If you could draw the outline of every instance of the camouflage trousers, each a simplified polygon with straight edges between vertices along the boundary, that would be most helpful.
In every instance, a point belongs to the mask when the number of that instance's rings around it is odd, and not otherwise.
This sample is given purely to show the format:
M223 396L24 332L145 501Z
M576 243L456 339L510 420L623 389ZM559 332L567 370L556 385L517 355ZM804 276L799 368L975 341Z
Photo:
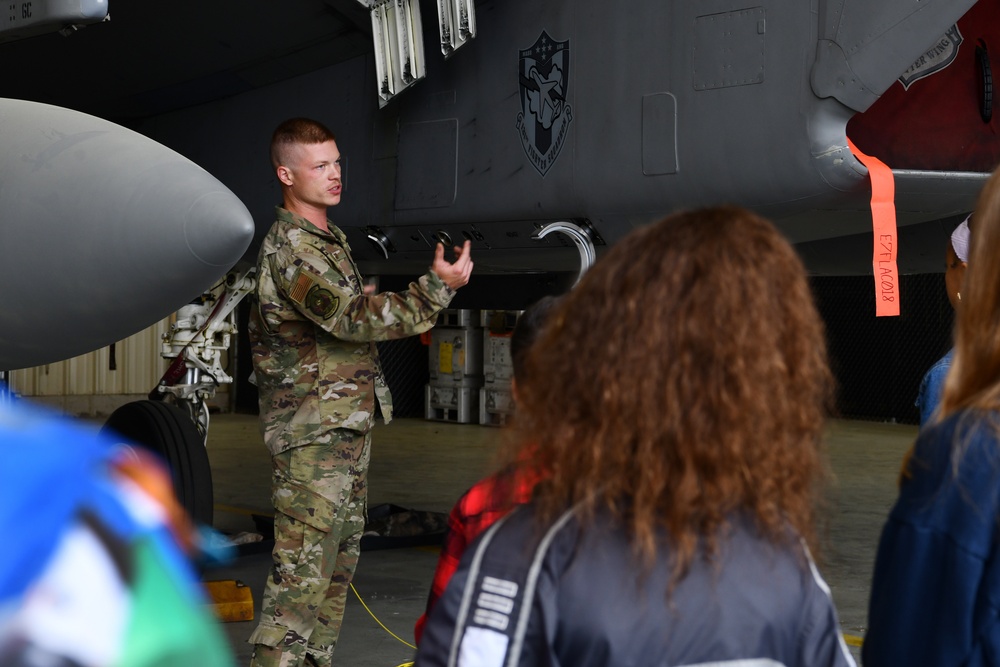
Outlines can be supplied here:
M311 444L293 448L273 457L273 478L272 499L275 509L275 545L272 553L273 563L264 591L259 625L247 641L255 646L251 667L298 667L302 665L330 666L340 630L348 591L359 558L361 534L364 529L371 434L337 428L330 444Z

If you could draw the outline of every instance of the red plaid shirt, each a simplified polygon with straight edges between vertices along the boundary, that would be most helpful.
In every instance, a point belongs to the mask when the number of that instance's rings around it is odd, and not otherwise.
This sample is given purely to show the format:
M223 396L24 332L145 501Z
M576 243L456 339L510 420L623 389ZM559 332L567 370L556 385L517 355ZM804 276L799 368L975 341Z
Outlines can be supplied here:
M419 645L424 624L433 606L444 592L466 549L476 537L516 506L529 500L537 480L536 476L522 472L518 475L517 468L510 467L476 483L461 497L451 511L448 518L448 530L443 543L425 613L417 621L414 630L415 639Z

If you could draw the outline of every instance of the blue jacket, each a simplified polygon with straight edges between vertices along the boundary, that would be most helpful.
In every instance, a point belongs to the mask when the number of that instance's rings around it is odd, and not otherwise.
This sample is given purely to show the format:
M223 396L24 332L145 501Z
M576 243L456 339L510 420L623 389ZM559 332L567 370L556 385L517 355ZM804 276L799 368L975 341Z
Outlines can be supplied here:
M921 382L915 404L920 410L920 426L924 427L930 420L941 401L945 380L952 362L954 351L952 348L926 372Z
M924 429L919 436L897 499L883 530L876 559L869 611L869 627L861 654L866 667L889 665L961 666L1000 665L1000 566L997 540L1000 515L1000 448L998 444L1000 413L962 412ZM956 442L967 448L955 467L953 453Z
M547 531L538 529L530 505L521 507L484 534L465 552L459 569L428 619L416 659L416 666L497 667L501 665L603 667L727 664L803 667L855 667L844 643L829 591L805 550L793 539L790 545L775 545L761 538L750 523L736 519L720 543L718 557L712 563L697 555L688 572L668 596L669 550L663 549L649 570L639 563L623 528L601 514L585 530L567 513Z

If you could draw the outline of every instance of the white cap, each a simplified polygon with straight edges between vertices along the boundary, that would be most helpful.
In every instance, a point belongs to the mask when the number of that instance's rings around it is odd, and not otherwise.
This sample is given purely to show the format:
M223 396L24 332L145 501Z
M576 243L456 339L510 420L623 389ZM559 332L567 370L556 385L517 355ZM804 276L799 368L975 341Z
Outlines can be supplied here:
M970 214L965 220L955 228L951 235L951 242L953 250L960 261L968 263L969 245L969 237L970 233L968 223L973 214Z

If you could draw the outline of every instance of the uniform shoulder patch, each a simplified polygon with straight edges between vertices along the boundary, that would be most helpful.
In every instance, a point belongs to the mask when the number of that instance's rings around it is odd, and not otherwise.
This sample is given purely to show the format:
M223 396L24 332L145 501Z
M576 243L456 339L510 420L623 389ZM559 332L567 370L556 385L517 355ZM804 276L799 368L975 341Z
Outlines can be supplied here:
M298 303L303 303L306 296L311 286L315 284L314 280L304 272L300 271L296 276L295 281L292 285L289 296L292 300Z
M330 290L323 287L317 284L313 284L306 295L303 305L313 314L324 319L330 318L337 310L339 306L339 297Z

